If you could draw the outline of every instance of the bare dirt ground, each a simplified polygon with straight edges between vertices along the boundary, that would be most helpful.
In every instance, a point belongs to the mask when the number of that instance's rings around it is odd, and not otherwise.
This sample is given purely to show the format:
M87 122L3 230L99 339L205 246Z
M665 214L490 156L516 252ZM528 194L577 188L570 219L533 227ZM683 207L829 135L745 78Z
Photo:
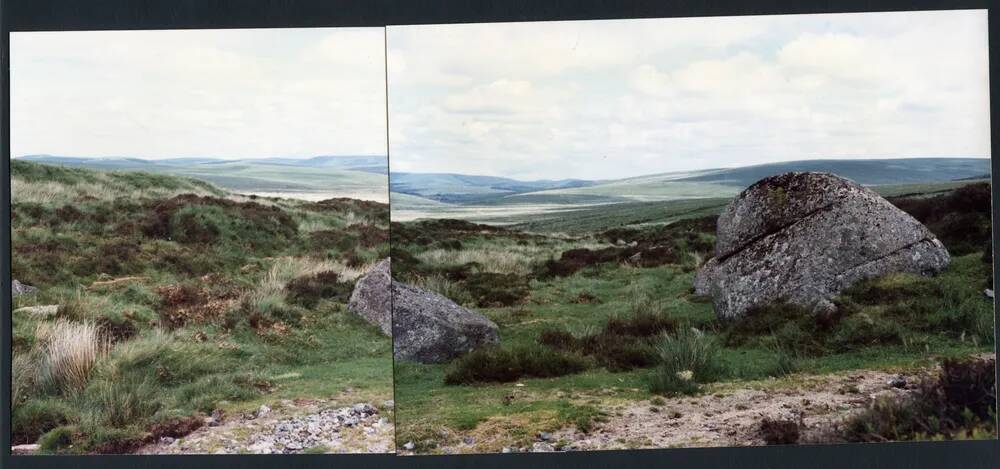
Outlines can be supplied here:
M332 401L312 399L280 400L271 406L263 406L254 412L222 418L219 423L204 426L181 438L164 438L139 450L138 454L230 454L234 453L281 454L310 452L321 453L390 453L394 451L394 431L391 400L377 405L359 403L352 406L337 406Z
M833 427L883 396L902 397L912 393L920 380L937 373L938 367L920 370L892 371L865 370L819 375L796 374L785 378L760 381L723 383L707 386L703 394L688 397L654 398L650 400L610 403L603 410L609 417L586 434L572 426L539 436L531 446L504 446L502 442L484 440L442 447L440 451L446 453L479 453L484 448L502 446L504 452L532 452L687 447L750 446L766 444L761 433L761 421L766 418L798 422L800 431L799 443L829 443L828 431ZM986 354L979 358L994 358L996 354Z

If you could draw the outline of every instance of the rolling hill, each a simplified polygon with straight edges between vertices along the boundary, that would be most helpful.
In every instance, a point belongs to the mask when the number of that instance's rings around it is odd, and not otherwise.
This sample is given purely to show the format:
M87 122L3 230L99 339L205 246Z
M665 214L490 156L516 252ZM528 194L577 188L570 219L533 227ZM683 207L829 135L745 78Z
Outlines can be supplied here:
M210 182L226 189L238 192L269 193L290 192L325 194L385 201L387 197L387 159L383 156L320 156L302 159L290 158L271 158L230 160L217 158L178 158L155 160L126 157L104 157L100 158L41 155L29 155L16 159L37 163L111 171L135 171L191 177Z

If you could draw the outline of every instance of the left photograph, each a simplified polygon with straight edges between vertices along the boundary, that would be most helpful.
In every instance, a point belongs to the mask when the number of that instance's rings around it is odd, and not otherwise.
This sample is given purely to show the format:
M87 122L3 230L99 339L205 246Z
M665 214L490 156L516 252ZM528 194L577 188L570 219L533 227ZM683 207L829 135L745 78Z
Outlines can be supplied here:
M393 367L388 290L389 220L384 36L382 27L222 30L19 32L10 35L12 310L12 452L17 455L44 454L387 453L394 451Z

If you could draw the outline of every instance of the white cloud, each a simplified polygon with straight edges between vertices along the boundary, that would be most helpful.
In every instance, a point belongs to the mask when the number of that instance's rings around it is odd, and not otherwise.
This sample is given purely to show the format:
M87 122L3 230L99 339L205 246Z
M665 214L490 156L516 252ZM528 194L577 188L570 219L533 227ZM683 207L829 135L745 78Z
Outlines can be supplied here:
M385 154L386 146L384 39L381 28L323 29L126 31L13 33L11 43L11 142L13 155L40 153L72 155L159 157L200 156L234 157L307 156L323 154Z
M890 13L459 25L389 27L390 152L393 171L444 171L524 177L571 177L604 178L656 172L819 157L858 158L922 156L990 156L986 11Z

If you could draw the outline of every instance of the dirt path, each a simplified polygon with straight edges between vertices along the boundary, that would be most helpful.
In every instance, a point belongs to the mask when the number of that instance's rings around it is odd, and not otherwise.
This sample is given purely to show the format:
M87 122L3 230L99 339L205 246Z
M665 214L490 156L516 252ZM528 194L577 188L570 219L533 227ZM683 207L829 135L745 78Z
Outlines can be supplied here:
M394 451L392 408L392 401L381 403L377 407L368 403L359 403L352 406L338 407L326 400L282 400L271 406L262 406L256 412L224 418L221 423L204 426L181 438L164 438L139 450L139 454L229 454L233 453L280 454L311 452L334 453L389 453Z
M762 382L752 388L736 389L731 385L713 387L705 394L689 398L674 398L657 401L644 401L608 409L610 418L587 435L570 428L553 433L551 441L564 441L564 450L577 450L765 445L760 433L761 420L767 418L799 422L803 442L817 437L819 432L847 416L866 407L877 398L886 395L902 396L911 393L920 377L917 373L893 373L878 371L857 371L844 374L792 377L794 385Z
M824 432L883 396L901 397L913 393L919 381L937 372L938 367L901 372L862 370L822 375L794 375L778 380L724 383L709 386L698 396L665 398L609 404L602 409L608 416L607 420L596 424L589 433L584 433L571 426L548 434L541 434L529 446L503 446L503 452L532 452L683 447L748 446L766 444L760 432L761 421L766 418L798 422L800 433L799 443L823 443ZM498 435L486 441L481 439L473 444L447 445L438 449L445 454L477 452L486 447L496 447L510 443L495 441L503 437ZM996 354L984 354L978 358L993 358ZM403 449L402 454L412 453Z

